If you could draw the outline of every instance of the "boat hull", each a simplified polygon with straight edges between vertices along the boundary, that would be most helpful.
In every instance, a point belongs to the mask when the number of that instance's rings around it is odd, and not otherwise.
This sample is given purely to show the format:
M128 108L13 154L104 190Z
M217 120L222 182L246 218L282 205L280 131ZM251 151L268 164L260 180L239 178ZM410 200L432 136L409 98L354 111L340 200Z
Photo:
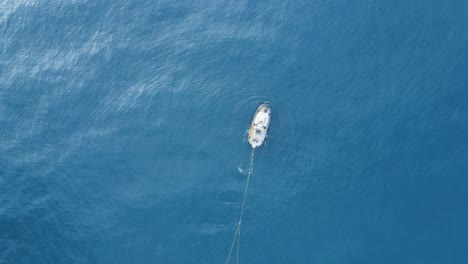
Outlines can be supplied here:
M253 118L249 132L248 140L252 148L256 148L262 145L267 135L268 128L270 123L271 109L268 104L264 103L258 107L256 112Z

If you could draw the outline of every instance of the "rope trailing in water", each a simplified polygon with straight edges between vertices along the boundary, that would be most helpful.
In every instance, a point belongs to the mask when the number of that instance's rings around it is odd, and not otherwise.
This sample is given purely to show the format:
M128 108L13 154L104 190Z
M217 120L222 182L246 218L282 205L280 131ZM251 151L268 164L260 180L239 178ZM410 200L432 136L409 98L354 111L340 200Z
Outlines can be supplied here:
M252 148L252 151L250 159L250 164L244 192L240 215L236 230L226 261L226 264L228 264L231 256L232 250L233 250L236 239L237 239L237 248L236 263L240 262L239 261L239 255L240 239L240 235L242 219L245 206L246 198L250 180L250 177L252 173L253 168L253 164L254 154L255 148Z

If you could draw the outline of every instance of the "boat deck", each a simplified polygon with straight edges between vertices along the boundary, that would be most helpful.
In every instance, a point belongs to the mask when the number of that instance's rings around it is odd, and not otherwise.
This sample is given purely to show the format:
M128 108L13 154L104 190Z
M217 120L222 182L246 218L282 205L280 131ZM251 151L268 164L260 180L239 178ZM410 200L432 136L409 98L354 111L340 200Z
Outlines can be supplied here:
M249 131L249 142L253 148L260 146L263 142L265 140L270 120L270 116L271 110L269 106L264 104L258 108L256 112Z

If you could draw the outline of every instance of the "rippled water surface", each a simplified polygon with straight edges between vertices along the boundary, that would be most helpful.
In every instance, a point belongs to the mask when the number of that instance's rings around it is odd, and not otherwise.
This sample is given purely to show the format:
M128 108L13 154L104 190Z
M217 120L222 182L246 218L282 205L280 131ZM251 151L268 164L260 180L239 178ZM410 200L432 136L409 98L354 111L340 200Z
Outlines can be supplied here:
M311 1L147 1L58 1L8 0L0 2L0 263L224 263L238 217L250 151L244 135L257 105L268 100L274 112L267 142L257 150L242 230L240 263L420 263L468 263L468 135L468 4L464 1L365 1L361 0Z

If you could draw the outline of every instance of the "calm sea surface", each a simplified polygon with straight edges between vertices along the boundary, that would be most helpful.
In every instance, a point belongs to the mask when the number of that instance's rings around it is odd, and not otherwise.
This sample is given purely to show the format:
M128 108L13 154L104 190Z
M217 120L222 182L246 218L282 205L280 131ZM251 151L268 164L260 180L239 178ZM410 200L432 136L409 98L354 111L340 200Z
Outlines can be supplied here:
M468 263L468 2L461 0L439 1L351 0L317 1L274 0L270 1L154 1L150 0L60 1L8 0L0 2L0 263L148 263L175 264L224 263L233 236L245 182L250 152L245 135L256 107L267 100L274 110L267 143L257 150L243 222L240 262L256 264L318 263L323 264L435 264Z

